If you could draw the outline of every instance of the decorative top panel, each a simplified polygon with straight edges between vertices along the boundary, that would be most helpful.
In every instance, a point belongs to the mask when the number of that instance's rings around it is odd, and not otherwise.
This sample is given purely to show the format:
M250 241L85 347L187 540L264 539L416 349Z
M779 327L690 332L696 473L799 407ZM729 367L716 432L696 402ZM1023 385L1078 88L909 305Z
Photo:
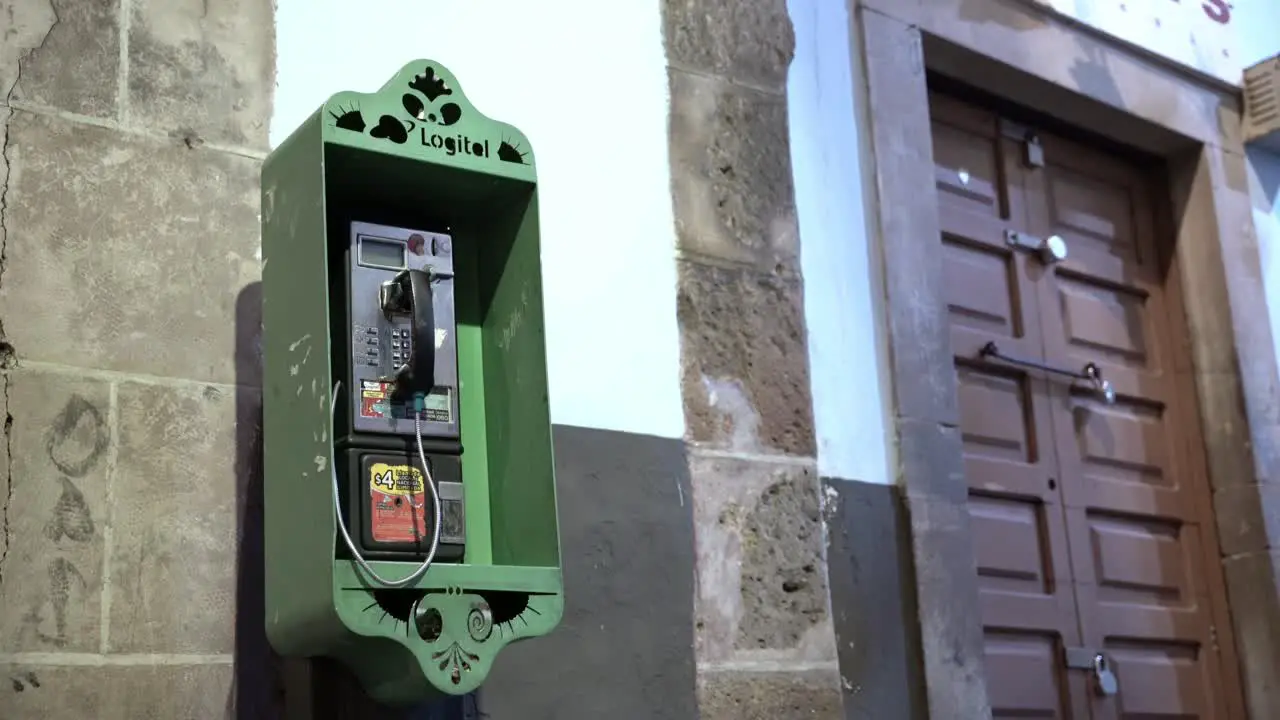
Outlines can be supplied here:
M476 110L463 93L454 75L438 62L419 59L406 65L376 93L341 92L332 96L323 108L324 141L441 165L531 181L535 179L533 152L527 138L511 125L490 119Z

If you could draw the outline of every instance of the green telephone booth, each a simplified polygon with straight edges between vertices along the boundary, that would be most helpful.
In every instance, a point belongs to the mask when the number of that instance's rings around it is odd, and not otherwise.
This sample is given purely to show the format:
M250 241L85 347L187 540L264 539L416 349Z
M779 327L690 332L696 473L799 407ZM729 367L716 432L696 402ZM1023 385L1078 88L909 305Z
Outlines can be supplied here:
M483 117L468 101L450 70L431 60L409 63L376 93L340 92L329 99L268 157L262 171L265 549L267 633L282 656L333 657L348 666L375 700L396 705L477 689L505 645L551 632L564 610L548 399L536 171L530 143L515 127Z

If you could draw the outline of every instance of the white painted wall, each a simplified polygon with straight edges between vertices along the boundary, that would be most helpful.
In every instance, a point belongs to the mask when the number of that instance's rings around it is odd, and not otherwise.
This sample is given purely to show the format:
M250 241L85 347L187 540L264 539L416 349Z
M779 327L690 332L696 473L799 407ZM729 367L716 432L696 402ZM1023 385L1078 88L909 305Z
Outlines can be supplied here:
M677 438L684 434L676 302L675 238L667 147L668 91L659 2L568 0L535 3L518 0L386 0L372 4L346 0L279 0L277 11L277 87L271 133L273 148L337 90L374 91L407 62L424 57L442 63L455 73L464 92L482 113L519 127L531 140L538 164L552 420L556 423ZM565 109L568 97L585 104Z
M867 150L865 98L853 96L854 51L846 2L787 1L795 32L797 49L787 78L791 150L800 236L819 471L823 476L885 484L896 482L896 451L889 418L886 344L882 330L878 266L870 227L876 211L870 179L864 178L860 159Z
M1259 245L1267 308L1269 312L1274 346L1280 358L1280 155L1262 150L1251 149L1246 152L1254 223Z
M1280 356L1280 155L1260 149L1248 148L1247 155L1253 215L1260 251L1267 302L1277 355ZM1235 11L1240 21L1238 32L1238 53L1246 67L1280 54L1280 0L1238 0Z

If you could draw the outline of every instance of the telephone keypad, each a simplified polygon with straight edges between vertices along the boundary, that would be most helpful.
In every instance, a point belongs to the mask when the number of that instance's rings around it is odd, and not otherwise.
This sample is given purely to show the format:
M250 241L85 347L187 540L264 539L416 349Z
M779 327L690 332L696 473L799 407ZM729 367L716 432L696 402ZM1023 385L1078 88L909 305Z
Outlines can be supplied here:
M410 356L410 330L407 328L392 328L390 334L392 339L391 346L400 351L395 353L396 362L403 361L408 363Z
M412 345L410 328L400 327L381 328L356 325L353 329L356 337L362 337L366 346L363 353L357 350L355 360L358 365L386 369L383 365L389 364L392 371L410 360ZM387 356L382 353L385 348L390 356L388 364Z

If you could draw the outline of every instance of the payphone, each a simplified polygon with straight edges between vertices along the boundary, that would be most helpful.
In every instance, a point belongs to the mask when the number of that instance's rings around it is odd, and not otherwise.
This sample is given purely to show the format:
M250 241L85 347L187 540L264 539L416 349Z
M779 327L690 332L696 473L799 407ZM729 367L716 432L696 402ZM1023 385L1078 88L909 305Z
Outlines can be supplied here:
M267 638L286 657L332 657L347 665L374 700L405 705L438 694L464 695L484 682L497 654L509 644L547 634L560 622L564 606L546 370L537 178L528 140L513 126L486 118L471 105L446 67L423 59L406 65L376 93L337 92L269 155L262 169L264 552Z
M426 568L432 561L461 559L465 545L464 498L462 482L452 238L446 234L360 222L351 222L339 297L346 297L346 315L336 335L346 341L339 344L334 366L343 367L350 391L345 403L345 434L340 428L337 442L342 458L336 466L346 510L347 551L355 558L418 558Z

